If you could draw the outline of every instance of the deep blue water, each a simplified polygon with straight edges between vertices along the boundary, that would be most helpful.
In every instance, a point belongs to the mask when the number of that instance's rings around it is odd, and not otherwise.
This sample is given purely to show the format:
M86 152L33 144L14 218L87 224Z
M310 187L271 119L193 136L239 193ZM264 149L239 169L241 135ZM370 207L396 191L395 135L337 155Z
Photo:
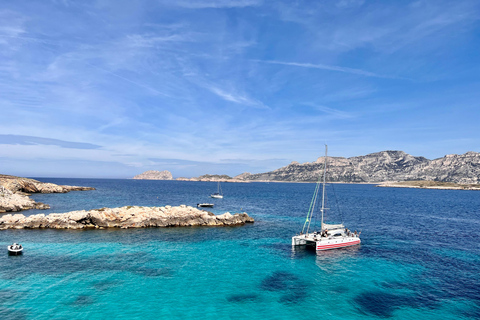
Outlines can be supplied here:
M96 191L33 195L35 200L50 204L52 209L47 211L24 211L24 215L130 205L155 206L188 204L194 206L200 202L215 202L214 214L246 212L257 220L254 224L236 227L213 227L89 230L0 230L0 244L6 249L0 257L0 319L296 319L300 318L353 319L480 319L480 191L467 191L379 188L372 185L335 184L328 187L329 207L328 217L331 222L343 222L351 229L361 231L362 244L358 247L318 253L307 249L291 247L291 236L301 231L315 186L310 184L272 183L222 183L225 199L210 199L208 195L216 191L216 183L200 182L80 179L45 179L40 181L71 185L94 186ZM11 242L21 242L25 248L24 256L8 257L6 247Z

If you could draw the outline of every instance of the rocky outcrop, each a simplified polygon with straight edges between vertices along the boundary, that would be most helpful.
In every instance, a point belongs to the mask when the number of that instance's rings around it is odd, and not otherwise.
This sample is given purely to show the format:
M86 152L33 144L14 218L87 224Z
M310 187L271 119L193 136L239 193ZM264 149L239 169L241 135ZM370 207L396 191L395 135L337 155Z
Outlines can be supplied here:
M364 183L375 183L389 181L427 180L459 183L466 184L480 184L480 153L474 152L468 152L462 155L448 155L442 158L431 160L421 157L415 157L402 151L384 151L363 156L349 158L333 157L328 157L328 181L333 182ZM301 164L296 161L284 167L267 173L251 174L245 173L234 178L249 181L272 181L315 182L321 176L325 159L321 157L314 162Z
M48 215L40 214L25 217L23 214L9 214L5 215L0 218L0 229L46 228L59 229L107 228L133 228L156 227L204 226L227 226L242 225L246 223L253 223L254 219L244 213L231 214L228 212L221 215L215 215L212 213L184 205L176 207L169 206L161 207L146 207L130 206L118 208L105 208L87 211L74 211L60 214L54 213Z
M0 213L7 212L13 212L31 209L49 209L49 206L40 202L36 202L28 197L29 196L19 193L15 193L3 187L0 187Z
M32 193L66 193L72 191L76 191L95 190L95 188L89 187L74 186L58 185L51 183L46 183L42 182L32 179L13 176L7 175L0 175L0 186L3 186L4 188L16 193L20 192L29 194Z
M146 171L141 174L134 176L133 179L146 180L173 180L173 176L170 172L166 170L162 171L148 170L150 171Z
M52 183L44 183L33 179L17 177L8 175L0 175L0 213L7 212L13 212L31 209L49 209L49 206L40 202L36 202L28 197L32 193L64 193L74 191L94 190L96 188L88 187L57 185Z

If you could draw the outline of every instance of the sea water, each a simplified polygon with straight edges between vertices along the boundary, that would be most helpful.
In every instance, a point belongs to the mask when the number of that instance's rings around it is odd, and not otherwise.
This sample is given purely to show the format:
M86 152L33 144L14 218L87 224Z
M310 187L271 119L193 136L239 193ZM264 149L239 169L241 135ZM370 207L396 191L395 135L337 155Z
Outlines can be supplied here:
M224 199L210 199L209 194L217 190L215 182L151 181L83 179L39 179L59 184L91 186L97 190L73 192L65 194L38 194L31 197L52 206L48 211L32 210L23 212L24 215L131 205L145 206L188 205L211 201L216 206L209 210L216 214L246 212L255 219L255 223L233 227L201 227L85 230L0 230L0 244L6 249L0 257L0 319L310 319L480 319L480 191L469 191L383 188L367 185L331 184L327 186L328 202L327 221L342 222L352 230L361 231L362 245L353 247L317 253L312 249L291 246L291 237L302 230L315 186L311 184L277 183L223 183ZM23 256L8 256L6 246L13 242L21 243L25 247ZM317 218L311 222L311 228L319 227L320 222Z

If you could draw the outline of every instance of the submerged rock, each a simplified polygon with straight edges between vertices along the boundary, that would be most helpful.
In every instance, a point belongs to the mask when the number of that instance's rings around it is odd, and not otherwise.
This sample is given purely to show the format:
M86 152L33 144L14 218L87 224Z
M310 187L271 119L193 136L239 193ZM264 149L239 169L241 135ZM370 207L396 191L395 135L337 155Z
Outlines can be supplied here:
M195 226L223 226L242 225L246 223L253 223L254 219L249 216L245 213L230 214L229 212L216 216L210 212L198 209L193 207L183 205L176 207L167 206L165 207L147 207L129 206L118 208L105 208L87 211L83 210L64 213L54 213L47 215L39 214L26 217L22 214L7 214L0 218L0 229L44 228L63 229L104 228L110 227L125 228L162 227Z

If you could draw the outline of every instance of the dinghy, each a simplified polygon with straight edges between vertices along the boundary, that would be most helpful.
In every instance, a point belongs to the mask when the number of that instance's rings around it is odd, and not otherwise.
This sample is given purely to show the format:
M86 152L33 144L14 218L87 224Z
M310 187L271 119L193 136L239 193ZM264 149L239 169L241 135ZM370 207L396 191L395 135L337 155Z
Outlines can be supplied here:
M13 243L14 244L7 246L9 255L21 255L23 251L23 248L21 244Z

